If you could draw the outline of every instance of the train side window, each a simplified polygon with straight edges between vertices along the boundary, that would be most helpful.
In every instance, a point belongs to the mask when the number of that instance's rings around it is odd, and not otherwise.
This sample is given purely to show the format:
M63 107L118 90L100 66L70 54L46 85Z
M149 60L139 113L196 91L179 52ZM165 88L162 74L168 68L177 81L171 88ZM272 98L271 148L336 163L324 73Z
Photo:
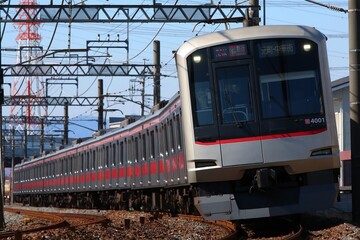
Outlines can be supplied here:
M143 161L147 159L147 146L146 142L147 138L146 139L146 134L143 134L142 137L142 159Z
M105 162L104 161L102 153L103 153L103 147L99 147L97 148L96 149L96 153L97 159L95 165L96 163L97 167L96 169L101 169L103 166Z
M42 165L42 170L43 168L42 173L43 175L41 177L43 180L47 175L47 165L49 164L46 163Z
M90 155L89 151L85 151L87 152L84 152L84 156L85 160L84 159L85 163L85 167L84 168L85 172L90 170L89 166L90 164Z
M106 146L105 155L106 155L105 160L105 167L109 167L110 158L111 150L111 144L110 146Z
M129 162L132 163L134 162L134 157L133 146L134 138L130 138L132 139L128 139L127 143L128 151L127 151Z
M91 166L93 171L94 169L95 171L96 165L95 166L96 163L96 159L95 161L96 157L96 150L93 150L92 155L92 166Z
M159 137L160 139L160 132L158 128L158 126L156 126L155 129L155 140L157 141L154 141L155 145L155 155L153 156L159 157L161 154L161 143Z
M130 150L132 149L130 147L131 139L126 139L124 143L125 144L124 147L124 159L126 164L131 163L130 158L131 154Z
M69 174L72 174L73 170L73 162L75 161L73 161L75 157L76 156L71 156L69 160L70 161L69 164Z
M176 131L177 141L178 149L179 151L182 147L182 143L181 128L181 122L180 115L176 115Z
M83 172L85 167L84 154L84 152L81 152L81 166L79 170L81 172Z
M64 167L65 165L64 170L64 175L67 175L68 171L68 163L69 157L65 157L67 158L64 158L63 162L64 160Z
M101 169L104 163L105 163L103 157L103 147L99 147L95 150L97 150L97 169Z
M163 144L165 155L168 155L169 146L168 135L168 128L166 122L163 126Z
M153 129L150 133L150 158L153 159L155 155L155 134Z
M119 155L119 162L121 165L124 164L124 142L122 141L120 142Z
M60 163L60 159L57 159L55 162L54 166L54 170L55 176L59 176L60 175L61 167Z
M138 137L135 137L134 144L133 153L134 151L134 162L138 162L139 156L139 148Z
M114 142L112 149L112 166L115 166L116 164L116 159L117 155L116 157L118 143L117 141L116 145Z
M174 130L175 132L174 126L172 118L169 122L169 137L170 137L169 141L170 139L169 144L170 142L169 146L170 148L169 150L172 154L174 151L175 145Z
M164 152L164 139L163 135L164 129L163 123L158 132L158 140L157 138L159 145L159 153L160 157L163 157L165 155Z
M59 159L59 166L61 166L59 170L59 175L62 176L63 175L64 167L64 159L60 158L62 159Z

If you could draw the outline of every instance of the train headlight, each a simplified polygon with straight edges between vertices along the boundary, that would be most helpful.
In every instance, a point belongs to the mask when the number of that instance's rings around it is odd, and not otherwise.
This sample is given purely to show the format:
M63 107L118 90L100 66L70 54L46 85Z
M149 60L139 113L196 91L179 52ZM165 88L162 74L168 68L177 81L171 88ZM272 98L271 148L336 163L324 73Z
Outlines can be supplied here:
M304 43L303 48L305 52L309 52L311 49L311 44L305 44Z
M193 59L194 63L198 63L201 62L201 56L194 56Z

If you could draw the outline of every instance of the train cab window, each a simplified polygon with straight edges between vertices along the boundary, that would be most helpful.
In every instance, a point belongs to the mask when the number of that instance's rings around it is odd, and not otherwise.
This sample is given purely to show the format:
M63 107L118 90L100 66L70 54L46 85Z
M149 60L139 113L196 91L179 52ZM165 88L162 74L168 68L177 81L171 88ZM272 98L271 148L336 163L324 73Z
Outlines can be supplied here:
M253 108L251 100L250 91L250 71L248 65L237 65L235 66L227 66L216 68L216 77L218 85L219 93L220 110L221 118L223 124L229 124L252 121L253 119Z
M195 127L204 126L214 124L213 110L212 106L213 102L211 91L208 61L206 61L207 58L206 49L203 49L196 52L190 56L189 65L189 79L191 95L192 96L191 103L192 108L194 117L194 123Z
M264 119L289 117L302 115L323 114L323 107L319 69L318 50L316 44L308 40L298 39L278 39L276 40L262 40L257 43L258 57L258 69L261 95L262 113Z

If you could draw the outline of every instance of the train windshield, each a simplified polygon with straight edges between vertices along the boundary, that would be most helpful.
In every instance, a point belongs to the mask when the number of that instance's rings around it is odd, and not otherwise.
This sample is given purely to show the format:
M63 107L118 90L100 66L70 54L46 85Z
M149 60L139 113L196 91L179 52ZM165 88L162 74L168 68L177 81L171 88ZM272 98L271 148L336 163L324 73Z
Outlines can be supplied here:
M323 113L323 108L319 70L319 66L317 54L316 44L305 40L287 40L282 39L278 40L265 40L257 42L257 71L259 75L262 116L266 119L316 114Z
M206 139L210 141L221 139L239 138L288 132L305 131L310 128L321 128L326 126L321 85L320 68L317 44L307 39L287 39L266 39L231 43L198 50L188 57L188 63L191 103L195 135L196 139ZM317 122L316 126L308 123Z

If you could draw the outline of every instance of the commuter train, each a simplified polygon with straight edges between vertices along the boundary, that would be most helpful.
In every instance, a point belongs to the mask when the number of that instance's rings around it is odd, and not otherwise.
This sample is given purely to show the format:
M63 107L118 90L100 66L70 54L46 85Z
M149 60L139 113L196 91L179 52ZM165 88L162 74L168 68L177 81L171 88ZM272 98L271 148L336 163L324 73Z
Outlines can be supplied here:
M161 210L181 213L200 214L206 219L219 219L234 220L267 217L300 213L332 207L338 194L339 156L326 47L326 37L314 28L303 26L258 26L215 32L188 40L175 53L180 88L180 92L146 116L134 122L129 121L118 128L86 140L73 142L70 146L18 164L14 170L14 200L33 205L45 205L123 209Z

